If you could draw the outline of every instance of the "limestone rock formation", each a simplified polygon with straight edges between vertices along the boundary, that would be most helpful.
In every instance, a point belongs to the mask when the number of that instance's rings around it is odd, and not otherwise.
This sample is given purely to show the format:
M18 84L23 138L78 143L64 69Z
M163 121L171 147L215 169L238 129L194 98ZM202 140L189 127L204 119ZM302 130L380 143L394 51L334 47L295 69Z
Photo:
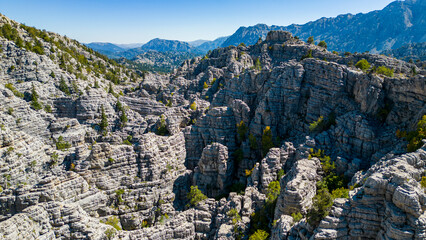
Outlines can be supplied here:
M423 69L413 64L382 56L365 53L339 56L321 47L308 44L283 31L270 32L265 41L257 41L256 45L219 48L206 55L186 61L172 74L140 73L124 67L66 37L28 27L1 16L0 23L0 239L244 239L261 230L270 234L271 239L373 239L425 239L425 148L421 143L423 125L416 125L426 113L426 83ZM372 65L366 72L352 66L363 58ZM394 75L372 71L380 67L393 68ZM319 194L324 192L327 207L321 210ZM311 219L314 213L321 217L316 225ZM16 30L6 36L2 35L9 27Z

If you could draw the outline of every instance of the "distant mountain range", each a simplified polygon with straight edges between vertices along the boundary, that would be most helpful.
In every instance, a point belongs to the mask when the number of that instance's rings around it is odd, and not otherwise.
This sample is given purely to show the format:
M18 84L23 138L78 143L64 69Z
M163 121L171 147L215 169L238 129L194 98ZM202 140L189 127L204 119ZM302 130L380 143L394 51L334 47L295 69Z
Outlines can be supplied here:
M281 30L288 31L306 41L308 37L313 36L317 43L321 40L326 41L329 49L338 51L361 52L368 51L377 53L383 50L398 48L408 43L426 41L426 0L407 0L405 1L396 1L391 3L382 10L378 11L374 11L364 14L348 14L340 15L334 18L323 18L301 25L292 25L283 27L279 26L268 26L263 24L259 24L251 27L241 27L222 44L222 47L233 45L237 45L242 42L248 45L256 43L259 37L265 38L268 32L272 30Z
M249 45L255 44L259 38L264 39L269 31L276 30L281 30L288 31L303 40L307 40L309 36L313 36L316 43L322 40L326 41L329 50L356 52L362 52L369 51L373 53L378 53L385 50L395 49L410 43L426 42L426 0L407 0L405 1L395 1L391 3L383 9L365 13L340 15L333 18L323 18L300 25L293 24L288 26L270 26L263 24L258 24L254 26L244 27L240 27L235 33L230 36L218 38L212 41L204 40L198 40L190 42L186 42L174 40L154 39L136 48L126 49L121 45L106 43L90 43L86 45L95 50L112 58L122 58L133 59L137 56L148 51L155 51L172 55L176 52L184 52L190 54L186 56L202 55L209 51L219 47L225 47L242 43ZM185 55L179 54L179 60Z
M415 61L419 60L422 61L426 61L426 42L422 42L424 43L414 43L408 44L396 49L388 50L383 51L382 54L387 55L403 60L408 61L412 60Z

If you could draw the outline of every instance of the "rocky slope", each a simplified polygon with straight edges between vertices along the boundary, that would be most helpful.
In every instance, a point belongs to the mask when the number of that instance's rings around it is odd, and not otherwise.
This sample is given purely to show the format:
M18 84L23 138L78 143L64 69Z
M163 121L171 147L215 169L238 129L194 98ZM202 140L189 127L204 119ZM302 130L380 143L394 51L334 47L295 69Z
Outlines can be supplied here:
M185 61L173 74L163 75L148 73L140 75L104 59L76 42L52 33L45 33L24 27L2 16L0 90L0 186L0 239L246 239L253 235L269 234L272 239L322 239L339 238L424 239L426 232L425 217L426 195L420 182L425 176L426 146L406 154L407 141L394 135L397 130L415 130L417 122L426 114L426 91L425 70L406 62L379 55L357 54L340 57L320 47L302 42L286 32L270 32L265 40L248 47L241 46L216 49L206 56ZM343 181L334 184L349 194L336 194L327 184L334 178ZM373 66L365 72L352 66L364 58ZM388 76L373 71L373 67L394 68L394 74ZM328 196L326 212L320 212L319 198L324 195ZM6 23L16 30L12 37L3 30ZM25 42L21 45L16 34Z
M255 44L260 37L265 38L267 33L272 30L281 30L288 31L304 40L311 36L318 42L322 40L326 41L330 49L338 51L361 52L368 51L377 53L383 50L399 48L407 43L425 42L426 38L425 29L425 20L426 4L424 0L408 0L404 1L394 1L380 11L374 11L364 14L348 14L340 15L334 18L323 18L301 25L294 24L289 26L268 26L264 24L248 27L241 27L222 44L222 47L233 45L237 46L241 43L248 45Z

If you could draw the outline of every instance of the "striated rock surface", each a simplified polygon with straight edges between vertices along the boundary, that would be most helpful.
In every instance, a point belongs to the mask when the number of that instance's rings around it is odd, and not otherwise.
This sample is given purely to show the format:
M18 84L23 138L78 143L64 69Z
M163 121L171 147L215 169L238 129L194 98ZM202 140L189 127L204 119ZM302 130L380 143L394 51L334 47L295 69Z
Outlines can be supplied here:
M185 61L173 74L140 73L124 67L65 37L21 25L1 15L0 26L17 30L14 36L0 36L0 239L247 239L261 228L274 239L425 239L426 198L422 181L425 177L425 147L407 154L407 138L424 128L416 125L425 113L426 85L424 70L412 64L387 57L365 53L339 56L321 47L308 44L282 31L270 32L265 41L259 41L254 45L215 49L204 57ZM317 208L319 186L328 180L324 164L329 164L334 177L343 181L341 188L352 186L347 198L332 199L318 226L310 221L310 213ZM367 59L375 67L384 66L395 69L392 77L371 71L364 72L352 66L362 58ZM188 199L191 189L195 185L199 186L194 199ZM324 161L326 155L330 157L329 163ZM416 139L419 148L422 139Z

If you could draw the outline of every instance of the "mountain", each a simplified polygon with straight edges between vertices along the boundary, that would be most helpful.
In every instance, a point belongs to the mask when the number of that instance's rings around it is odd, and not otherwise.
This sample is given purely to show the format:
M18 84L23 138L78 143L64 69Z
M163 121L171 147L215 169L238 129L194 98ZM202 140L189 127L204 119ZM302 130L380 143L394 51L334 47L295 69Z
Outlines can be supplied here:
M396 49L382 51L381 54L389 55L390 56L407 61L413 60L414 61L420 60L421 61L426 61L426 42L422 42L424 43L414 43L408 44Z
M256 43L259 39L260 38L264 40L269 31L276 30L283 30L284 28L285 27L275 26L269 26L265 24L256 24L258 25L247 27L241 27L233 34L226 39L225 40L221 45L221 47L233 46L237 46L241 43L244 43L246 45L252 45Z
M220 37L212 41L208 41L202 44L197 47L198 50L204 53L209 52L207 51L215 49L219 47L225 42L228 37Z
M122 48L128 50L126 49L139 48L145 44L143 43L133 43L129 44L114 44Z
M265 39L253 45L218 48L203 56L185 60L181 67L168 74L134 71L67 37L23 25L0 14L0 238L6 240L25 239L151 239L287 239L424 239L426 206L426 139L426 69L391 57L367 53L335 54L322 47L307 43L283 31L270 31Z
M143 51L147 51L152 50L160 52L181 52L194 53L198 53L199 51L194 47L189 44L189 43L176 40L168 40L156 38L143 45L140 49Z
M413 42L426 42L426 1L422 0L408 0L406 1L396 1L391 3L382 10L378 11L374 11L364 14L360 13L355 15L349 14L340 15L334 18L324 18L301 25L294 24L289 26L269 26L262 24L250 27L241 27L222 44L222 47L244 43L248 45L256 43L259 37L264 38L269 30L283 30L288 31L304 40L308 40L308 37L313 36L317 43L321 40L325 41L330 49L338 51L361 52L368 51L375 52L400 47L405 44Z
M121 58L115 60L120 63L129 68L135 69L143 71L153 71L162 73L166 73L171 72L175 69L179 67L185 60L193 58L199 56L196 54L185 52L165 52L151 51L151 50L139 54L131 59Z
M197 40L188 42L191 46L196 47L197 47L204 43L209 42L211 41L207 40L204 40L201 39Z
M88 47L103 54L107 55L113 53L124 51L125 49L117 45L110 43L95 42L86 44L84 44Z

